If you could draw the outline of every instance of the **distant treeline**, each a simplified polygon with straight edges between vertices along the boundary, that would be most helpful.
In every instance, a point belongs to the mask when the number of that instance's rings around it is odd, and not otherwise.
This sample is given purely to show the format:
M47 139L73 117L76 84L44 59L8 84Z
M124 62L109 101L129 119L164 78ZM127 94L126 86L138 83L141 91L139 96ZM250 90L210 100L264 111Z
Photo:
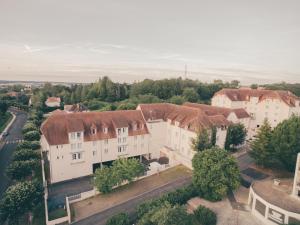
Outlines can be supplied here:
M64 104L84 103L90 110L104 110L127 109L134 109L138 103L170 102L176 104L181 104L186 101L205 103L209 104L212 97L215 93L223 88L237 88L240 86L240 82L236 80L229 82L224 82L221 80L216 80L211 83L206 83L196 80L178 78L157 80L146 79L140 82L136 82L132 84L114 82L106 76L93 83L89 84L77 84L69 87L62 85L52 85L51 83L47 83L41 88L34 89L32 99L33 104L39 104L43 105L47 97L52 96L61 97ZM294 84L281 83L277 84L261 85L261 86L271 89L278 89L289 90L299 96L300 96L300 84ZM256 88L259 86L254 84L253 83L252 88Z

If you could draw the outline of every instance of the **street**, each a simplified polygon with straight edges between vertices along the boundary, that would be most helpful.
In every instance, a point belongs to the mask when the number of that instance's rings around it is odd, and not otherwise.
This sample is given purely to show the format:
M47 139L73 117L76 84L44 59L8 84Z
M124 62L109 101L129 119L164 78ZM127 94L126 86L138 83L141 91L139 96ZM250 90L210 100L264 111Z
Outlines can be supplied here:
M13 153L16 148L17 144L17 141L22 139L22 128L24 125L27 119L27 114L24 112L19 111L12 109L11 110L14 114L15 112L16 118L14 122L10 128L8 132L9 132L8 136L4 137L0 145L0 199L10 183L10 180L6 177L5 173L6 169L10 163L12 158Z

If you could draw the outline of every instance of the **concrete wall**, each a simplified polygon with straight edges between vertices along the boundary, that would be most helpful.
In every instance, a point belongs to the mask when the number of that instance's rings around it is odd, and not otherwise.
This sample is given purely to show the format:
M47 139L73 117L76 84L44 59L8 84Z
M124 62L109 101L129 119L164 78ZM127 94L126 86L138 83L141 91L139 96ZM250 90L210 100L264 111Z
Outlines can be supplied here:
M269 225L288 224L289 224L289 222L290 218L294 218L300 221L300 214L295 213L287 211L281 208L271 204L266 201L254 192L253 188L251 186L250 189L248 203L250 205L251 211L252 214L263 222L263 224ZM256 209L257 208L256 206L257 204L261 204L265 206L265 209L263 213Z

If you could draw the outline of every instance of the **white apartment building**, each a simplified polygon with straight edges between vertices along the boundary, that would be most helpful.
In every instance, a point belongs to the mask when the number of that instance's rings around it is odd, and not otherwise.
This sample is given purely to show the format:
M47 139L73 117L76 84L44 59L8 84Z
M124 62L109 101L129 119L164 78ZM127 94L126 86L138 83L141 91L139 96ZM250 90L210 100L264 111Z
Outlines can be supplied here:
M216 93L215 94L212 99L212 106L225 107L225 108L236 109L240 108L245 109L251 118L248 131L250 137L254 135L259 127L263 124L264 120L267 119L272 127L274 127L279 123L293 115L300 115L300 99L292 93L288 91L272 90L259 89L243 88L238 89L223 89Z
M176 161L192 168L191 162L195 153L192 149L192 139L196 137L197 133L204 129L208 129L210 131L212 127L216 127L216 146L224 147L227 131L227 127L231 122L240 122L247 119L247 114L243 109L234 111L217 107L205 106L208 107L205 111L204 106L192 105L179 106L165 103L158 104L142 104L137 107L137 110L98 112L56 113L52 114L42 125L41 129L42 133L41 142L42 150L47 153L49 162L51 183L72 179L84 176L91 175L97 167L108 162L115 160L120 157L144 157L150 159L164 156L168 157L171 163Z
M51 183L53 183L76 178L93 174L95 168L100 167L100 164L114 160L120 157L139 157L145 155L149 155L149 141L150 135L142 115L140 111L134 110L126 111L102 112L58 113L52 115L42 124L41 129L42 133L41 142L42 150L47 153L48 161L49 159L50 179Z
M298 153L297 158L296 166L295 171L293 187L292 195L299 200L300 200L300 153Z

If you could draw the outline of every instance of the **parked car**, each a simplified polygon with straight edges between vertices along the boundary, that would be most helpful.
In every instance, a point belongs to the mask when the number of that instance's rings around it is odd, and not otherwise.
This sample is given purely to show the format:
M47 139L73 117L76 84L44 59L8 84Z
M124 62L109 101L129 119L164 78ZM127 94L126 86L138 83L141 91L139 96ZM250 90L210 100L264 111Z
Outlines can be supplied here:
M2 133L2 135L3 137L8 136L8 131L7 133L6 131Z

